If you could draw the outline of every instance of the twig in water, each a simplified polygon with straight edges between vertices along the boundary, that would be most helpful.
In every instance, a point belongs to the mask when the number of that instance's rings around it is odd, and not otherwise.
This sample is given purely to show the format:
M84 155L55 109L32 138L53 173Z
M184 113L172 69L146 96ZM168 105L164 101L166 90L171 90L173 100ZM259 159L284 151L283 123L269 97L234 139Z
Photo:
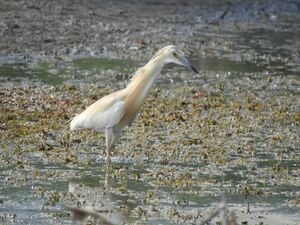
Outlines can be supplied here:
M209 225L210 224L209 222L218 215L224 210L224 207L226 210L226 206L222 205L220 206L222 207L220 207L211 215L204 221L200 224L202 225L206 225L205 224Z

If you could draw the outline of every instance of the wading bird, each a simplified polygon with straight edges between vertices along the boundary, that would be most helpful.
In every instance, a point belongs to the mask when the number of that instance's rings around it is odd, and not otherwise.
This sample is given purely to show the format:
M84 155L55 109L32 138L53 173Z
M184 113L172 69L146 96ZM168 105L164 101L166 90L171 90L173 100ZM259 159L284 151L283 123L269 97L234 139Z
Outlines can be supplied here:
M163 48L156 53L146 65L138 70L126 88L105 96L91 105L83 112L73 118L70 125L70 129L74 130L86 128L92 129L98 131L105 131L106 143L106 161L110 162L110 152L120 135L122 130L127 126L131 125L138 113L156 79L165 65L172 63L178 64L189 68L198 73L197 71L189 62L185 57L183 52L179 50L176 46L171 45Z

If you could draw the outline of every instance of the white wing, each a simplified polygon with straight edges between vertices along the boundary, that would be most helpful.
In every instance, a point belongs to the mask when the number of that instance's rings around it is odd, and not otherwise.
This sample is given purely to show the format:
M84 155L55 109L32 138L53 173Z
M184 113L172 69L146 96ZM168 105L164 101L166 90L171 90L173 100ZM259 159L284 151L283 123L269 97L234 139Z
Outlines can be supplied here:
M107 96L99 100L90 106L84 111L80 114L75 117L71 122L70 128L73 130L85 128L96 130L102 130L106 128L113 127L119 123L124 114L124 110L123 110L125 102L120 98L114 99L110 98L113 96Z

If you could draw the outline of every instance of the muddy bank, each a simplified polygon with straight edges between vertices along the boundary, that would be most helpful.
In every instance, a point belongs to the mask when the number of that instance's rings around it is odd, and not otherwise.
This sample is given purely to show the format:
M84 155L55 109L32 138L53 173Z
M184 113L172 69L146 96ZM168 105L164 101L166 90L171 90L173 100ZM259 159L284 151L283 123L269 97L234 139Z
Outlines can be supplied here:
M17 53L26 58L48 56L62 57L68 55L72 56L85 55L96 55L119 58L138 58L142 56L150 57L154 51L167 44L172 43L188 49L198 55L212 54L216 55L228 47L228 44L235 44L230 41L230 33L248 30L255 28L261 28L276 32L290 30L299 31L299 3L295 1L277 1L273 0L263 1L208 1L165 1L161 2L143 1L97 1L93 0L83 1L22 1L1 1L0 26L0 34L1 38L0 49L1 55ZM224 37L211 37L216 33ZM223 41L225 36L229 43Z

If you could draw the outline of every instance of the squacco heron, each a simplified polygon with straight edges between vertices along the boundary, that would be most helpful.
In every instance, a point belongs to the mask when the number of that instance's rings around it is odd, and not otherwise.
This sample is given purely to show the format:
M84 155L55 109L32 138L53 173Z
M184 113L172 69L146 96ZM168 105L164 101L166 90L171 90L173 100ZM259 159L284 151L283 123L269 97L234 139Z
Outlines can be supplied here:
M156 79L159 75L164 66L170 63L173 63L181 65L191 69L195 72L198 73L197 71L189 62L185 57L183 52L179 50L176 46L171 45L163 48L156 53L146 65L138 70L126 88L105 96L88 107L81 113L73 118L70 125L70 129L73 130L88 128L97 131L105 131L106 143L106 161L110 162L110 151L113 149L114 145L120 136L121 132L126 126L130 126L136 117L149 93Z

